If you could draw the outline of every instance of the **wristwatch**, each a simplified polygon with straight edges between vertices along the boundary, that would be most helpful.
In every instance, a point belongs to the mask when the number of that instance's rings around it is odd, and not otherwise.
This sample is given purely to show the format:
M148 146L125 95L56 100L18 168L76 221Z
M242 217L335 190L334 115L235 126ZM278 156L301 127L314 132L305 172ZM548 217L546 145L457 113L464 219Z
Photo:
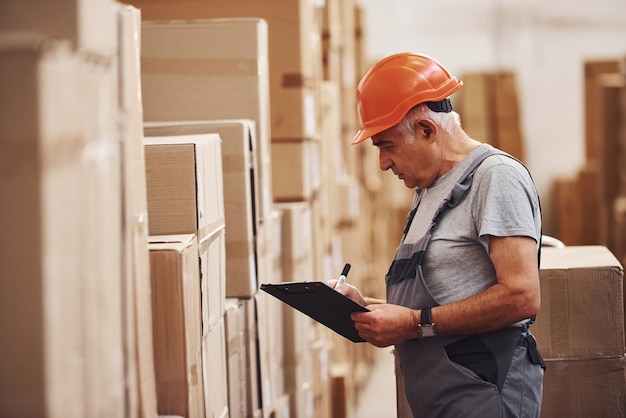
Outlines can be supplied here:
M425 308L421 310L421 316L420 323L418 326L418 338L433 337L437 336L435 325L432 321L432 317L431 308Z

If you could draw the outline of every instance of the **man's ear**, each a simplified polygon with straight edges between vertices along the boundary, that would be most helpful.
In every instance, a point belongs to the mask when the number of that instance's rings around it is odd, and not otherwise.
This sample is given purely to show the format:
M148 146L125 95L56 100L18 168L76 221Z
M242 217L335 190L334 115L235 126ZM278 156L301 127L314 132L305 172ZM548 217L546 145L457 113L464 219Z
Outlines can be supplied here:
M437 133L437 126L431 121L427 119L421 119L416 124L416 133L422 137L427 140L433 140Z

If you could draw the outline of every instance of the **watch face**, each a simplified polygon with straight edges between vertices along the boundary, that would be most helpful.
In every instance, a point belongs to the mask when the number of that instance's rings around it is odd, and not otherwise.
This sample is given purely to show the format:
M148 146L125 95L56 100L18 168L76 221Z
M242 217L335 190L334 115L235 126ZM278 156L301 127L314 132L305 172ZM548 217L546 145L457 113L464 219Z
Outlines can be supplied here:
M435 330L432 324L426 324L421 326L421 336L424 337L432 337L436 336Z

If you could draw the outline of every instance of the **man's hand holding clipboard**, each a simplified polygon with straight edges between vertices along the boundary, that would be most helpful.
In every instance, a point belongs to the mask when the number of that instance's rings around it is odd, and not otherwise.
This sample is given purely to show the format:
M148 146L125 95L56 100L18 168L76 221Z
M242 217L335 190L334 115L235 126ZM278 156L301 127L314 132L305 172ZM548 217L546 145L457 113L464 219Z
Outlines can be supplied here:
M340 289L350 268L350 264L346 264L341 276L335 283L313 282L289 282L274 284L262 284L260 289L277 298L348 339L354 342L364 342L365 340L359 336L354 326L354 322L350 316L352 312L368 312L364 305L365 301L361 304L356 302L345 295L341 291L349 291L349 289Z

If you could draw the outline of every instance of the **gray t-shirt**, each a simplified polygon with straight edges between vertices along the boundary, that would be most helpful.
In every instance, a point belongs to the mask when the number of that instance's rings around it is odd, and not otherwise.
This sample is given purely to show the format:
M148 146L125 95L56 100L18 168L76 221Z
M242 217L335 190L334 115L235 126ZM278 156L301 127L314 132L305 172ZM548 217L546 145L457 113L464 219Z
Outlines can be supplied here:
M495 155L487 158L476 170L470 189L457 207L447 210L441 217L425 252L422 268L424 279L434 299L440 304L450 303L478 293L496 283L495 271L488 254L489 236L525 236L533 238L538 244L541 233L541 218L539 201L534 184L526 168L514 159L503 155ZM482 144L470 152L461 162L426 189L418 190L415 203L418 208L404 243L415 242L424 235L430 226L435 212L469 164L490 145Z

